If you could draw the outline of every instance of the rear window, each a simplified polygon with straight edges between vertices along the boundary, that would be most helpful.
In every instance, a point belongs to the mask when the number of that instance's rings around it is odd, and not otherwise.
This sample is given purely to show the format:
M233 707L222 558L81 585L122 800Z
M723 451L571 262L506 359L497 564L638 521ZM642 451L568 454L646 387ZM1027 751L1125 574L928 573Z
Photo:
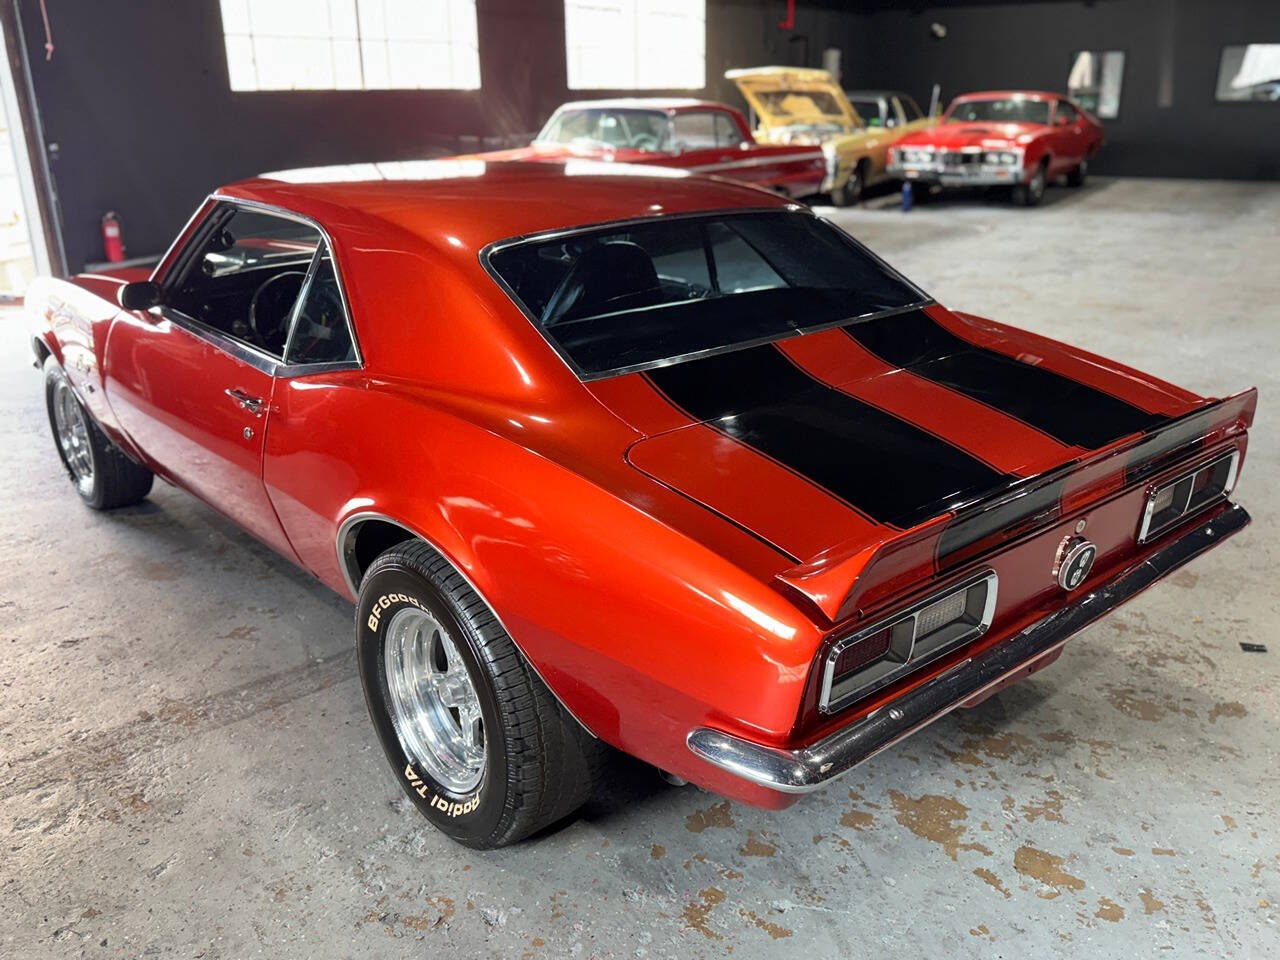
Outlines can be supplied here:
M681 359L912 306L928 299L845 234L808 213L781 211L662 219L525 241L498 248L488 256L491 267L549 340L581 377L594 378L661 365Z

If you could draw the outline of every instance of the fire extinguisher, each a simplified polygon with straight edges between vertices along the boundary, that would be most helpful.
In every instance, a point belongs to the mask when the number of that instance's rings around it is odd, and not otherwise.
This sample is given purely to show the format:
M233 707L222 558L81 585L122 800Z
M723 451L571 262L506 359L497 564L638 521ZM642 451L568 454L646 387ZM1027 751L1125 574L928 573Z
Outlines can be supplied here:
M103 215L102 222L102 233L106 260L110 262L122 262L125 258L125 250L122 238L121 224L117 213L110 211Z

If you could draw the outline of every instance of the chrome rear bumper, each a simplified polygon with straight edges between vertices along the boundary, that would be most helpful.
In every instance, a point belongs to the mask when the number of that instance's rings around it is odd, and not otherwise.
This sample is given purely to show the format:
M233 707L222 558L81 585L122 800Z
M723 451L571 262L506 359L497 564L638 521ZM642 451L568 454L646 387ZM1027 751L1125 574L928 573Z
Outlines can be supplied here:
M790 750L763 745L710 728L695 728L686 739L690 750L702 759L758 785L786 793L805 793L819 788L903 738L931 723L1036 659L1062 646L1068 639L1148 587L1248 525L1250 517L1242 507L1232 504L1221 514L1196 526L1144 561L980 655L964 661L871 714L809 746Z

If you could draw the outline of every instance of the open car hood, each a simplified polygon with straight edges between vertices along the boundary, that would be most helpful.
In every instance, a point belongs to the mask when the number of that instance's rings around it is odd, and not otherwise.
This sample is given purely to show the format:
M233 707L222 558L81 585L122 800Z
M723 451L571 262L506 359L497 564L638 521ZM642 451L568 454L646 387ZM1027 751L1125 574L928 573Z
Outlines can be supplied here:
M724 76L733 80L754 111L762 128L836 127L845 132L862 128L864 124L834 78L826 70L776 67L730 70Z

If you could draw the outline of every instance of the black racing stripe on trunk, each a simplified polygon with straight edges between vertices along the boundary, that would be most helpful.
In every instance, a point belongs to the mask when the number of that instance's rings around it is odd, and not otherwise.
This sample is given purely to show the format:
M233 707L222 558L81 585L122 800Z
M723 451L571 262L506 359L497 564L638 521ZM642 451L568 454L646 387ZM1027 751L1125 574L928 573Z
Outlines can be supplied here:
M1015 538L1027 531L1057 518L1060 514L1065 478L1056 474L1048 478L1032 478L1011 486L1005 497L990 505L979 505L969 512L962 512L948 524L940 536L936 551L937 569L942 572L976 555Z
M853 324L841 328L848 336L882 359L996 409L1068 445L1096 450L1122 437L1151 430L1167 421L1167 417L1147 412L1113 396L1069 378L968 342L947 330L922 310Z
M766 345L651 370L645 375L660 392L690 416L757 450L879 523L905 528L930 519L1012 480L962 450L898 418L816 381L790 362L774 345Z

